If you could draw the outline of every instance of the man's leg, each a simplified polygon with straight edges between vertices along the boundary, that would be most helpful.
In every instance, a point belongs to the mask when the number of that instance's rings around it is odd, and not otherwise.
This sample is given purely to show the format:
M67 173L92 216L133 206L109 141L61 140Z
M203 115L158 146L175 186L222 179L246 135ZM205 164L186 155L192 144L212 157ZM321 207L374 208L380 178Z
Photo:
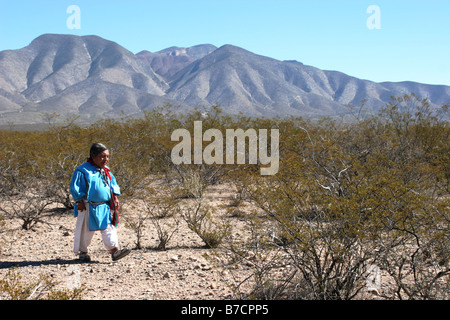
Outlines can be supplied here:
M123 249L119 249L117 230L112 224L109 224L107 228L106 229L101 231L102 237L103 242L106 248L111 254L113 261L119 260L120 259L124 257L130 253L130 250L125 248Z
M105 248L110 252L118 248L118 240L117 229L112 224L108 224L107 228L101 231L102 238Z
M89 221L88 216L89 218L88 209L84 211L79 211L77 219L74 240L74 250L73 250L75 254L80 254L80 258L84 258L85 260L89 260L89 256L87 255L88 251L88 247L93 239L94 231L89 231Z

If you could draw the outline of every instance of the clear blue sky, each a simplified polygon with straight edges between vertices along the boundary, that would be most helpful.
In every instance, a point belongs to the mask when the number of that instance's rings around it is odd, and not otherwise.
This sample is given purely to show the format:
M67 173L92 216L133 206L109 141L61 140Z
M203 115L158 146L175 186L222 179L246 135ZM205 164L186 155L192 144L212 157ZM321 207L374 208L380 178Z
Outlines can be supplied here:
M281 60L294 60L323 69L340 71L350 75L379 82L408 80L426 83L450 85L450 0L444 0L277 0L168 0L164 1L144 0L28 0L0 0L0 50L23 48L35 38L44 33L54 33L84 35L97 35L116 42L135 53L143 50L158 51L171 46L185 47L208 43L218 46L232 44L262 55ZM69 29L66 22L71 16L66 10L71 4L80 7L80 29ZM376 5L380 13L378 20L374 11L366 12L370 5ZM368 29L367 19L375 26L380 29Z

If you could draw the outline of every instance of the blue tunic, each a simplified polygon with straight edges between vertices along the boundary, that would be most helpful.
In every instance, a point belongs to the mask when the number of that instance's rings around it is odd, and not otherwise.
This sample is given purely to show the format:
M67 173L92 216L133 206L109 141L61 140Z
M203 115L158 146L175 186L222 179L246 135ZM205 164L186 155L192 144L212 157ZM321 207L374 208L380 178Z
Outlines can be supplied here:
M120 195L120 189L113 174L110 173L112 180L106 177L107 184L102 176L100 168L87 162L78 167L73 174L70 185L70 191L75 201L82 200L89 201L89 229L92 231L106 229L111 221L110 205L111 197L111 190L115 195ZM75 204L74 215L77 218L78 214L77 204Z

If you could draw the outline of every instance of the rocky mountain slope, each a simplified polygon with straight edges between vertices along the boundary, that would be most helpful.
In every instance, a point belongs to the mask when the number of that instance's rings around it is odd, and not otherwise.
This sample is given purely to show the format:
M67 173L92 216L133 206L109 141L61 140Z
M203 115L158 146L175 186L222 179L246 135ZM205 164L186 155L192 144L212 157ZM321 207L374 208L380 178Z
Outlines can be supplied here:
M0 125L38 123L43 121L42 114L55 112L64 117L80 115L80 122L88 123L99 119L141 115L142 111L169 104L182 108L205 107L216 104L221 105L224 111L231 114L242 113L251 116L286 116L291 115L307 117L334 116L346 113L348 104L359 106L362 100L367 100L366 106L375 110L381 107L393 96L414 93L421 97L428 97L432 106L437 107L450 102L450 86L421 84L413 82L379 83L363 80L335 71L326 71L294 61L281 61L255 54L235 46L227 45L217 48L212 45L200 45L188 48L173 47L154 53L144 51L134 54L116 43L96 36L83 36L46 34L37 38L23 49L0 51Z

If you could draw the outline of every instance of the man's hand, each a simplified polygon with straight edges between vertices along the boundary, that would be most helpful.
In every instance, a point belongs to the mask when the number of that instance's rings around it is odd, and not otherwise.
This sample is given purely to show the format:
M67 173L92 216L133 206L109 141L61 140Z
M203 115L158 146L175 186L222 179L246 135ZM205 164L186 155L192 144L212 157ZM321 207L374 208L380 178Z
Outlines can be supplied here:
M119 207L119 200L117 196L117 195L114 194L113 197L114 204L116 209L120 208Z
M86 209L86 207L84 201L79 201L81 202L77 202L77 207L78 211L85 211Z

